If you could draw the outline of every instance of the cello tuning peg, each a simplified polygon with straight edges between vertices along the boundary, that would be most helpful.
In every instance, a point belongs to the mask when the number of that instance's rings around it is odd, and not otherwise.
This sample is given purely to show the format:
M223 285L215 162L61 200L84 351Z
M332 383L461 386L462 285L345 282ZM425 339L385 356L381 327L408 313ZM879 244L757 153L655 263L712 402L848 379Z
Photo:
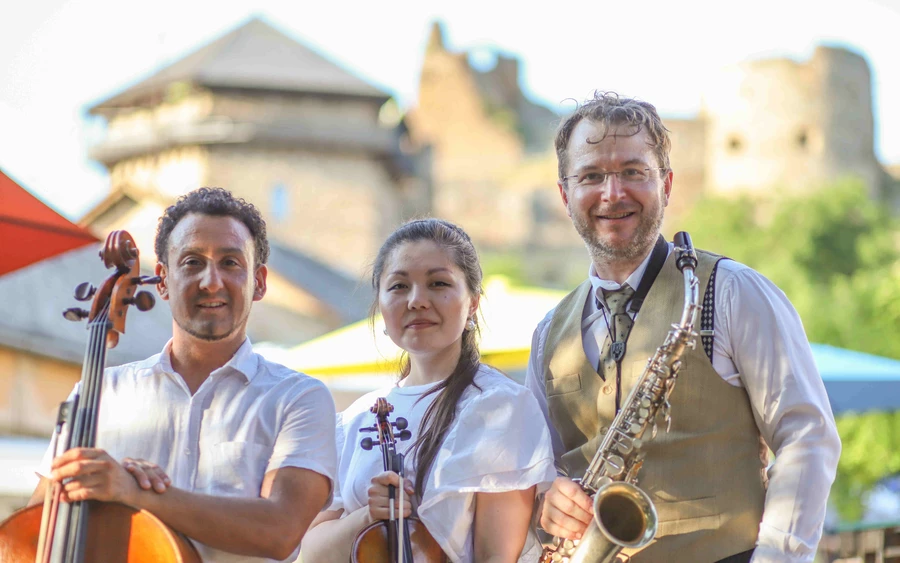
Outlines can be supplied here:
M410 439L411 437L411 431L407 429L405 429L398 433L397 437L400 441L404 441Z
M139 291L134 297L122 299L124 304L129 305L133 304L141 311L147 311L153 308L155 304L155 299L153 295L146 291Z
M161 282L161 276L142 276L138 279L138 283L143 285L148 284L157 284Z
M67 320L77 322L89 316L89 312L85 310L78 308L72 308L66 309L63 313L63 317Z
M81 301L89 301L96 291L96 287L88 282L84 282L75 287L74 296L76 300Z
M404 417L399 417L391 423L397 429L402 431L408 427L408 422Z

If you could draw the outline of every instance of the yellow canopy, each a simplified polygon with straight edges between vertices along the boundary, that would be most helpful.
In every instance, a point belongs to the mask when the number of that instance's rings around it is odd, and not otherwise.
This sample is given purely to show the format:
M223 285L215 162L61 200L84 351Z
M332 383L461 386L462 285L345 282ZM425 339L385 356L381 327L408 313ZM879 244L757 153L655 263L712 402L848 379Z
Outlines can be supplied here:
M533 331L540 320L565 296L566 292L541 288L512 286L503 276L493 276L486 279L480 306L482 320L480 350L484 362L504 370L521 370L527 366ZM384 327L381 317L376 317L374 335L368 320L357 322L292 348L282 361L291 368L311 375L326 376L385 373L397 373L401 351L383 332Z

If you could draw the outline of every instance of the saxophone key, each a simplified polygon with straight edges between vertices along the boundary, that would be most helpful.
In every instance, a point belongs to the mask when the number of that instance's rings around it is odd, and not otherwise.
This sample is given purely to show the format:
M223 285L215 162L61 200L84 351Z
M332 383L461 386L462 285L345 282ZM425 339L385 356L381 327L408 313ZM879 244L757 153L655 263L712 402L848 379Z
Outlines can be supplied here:
M608 474L611 478L619 475L623 472L625 464L624 460L621 456L617 455L610 455L606 461L606 465L608 469Z

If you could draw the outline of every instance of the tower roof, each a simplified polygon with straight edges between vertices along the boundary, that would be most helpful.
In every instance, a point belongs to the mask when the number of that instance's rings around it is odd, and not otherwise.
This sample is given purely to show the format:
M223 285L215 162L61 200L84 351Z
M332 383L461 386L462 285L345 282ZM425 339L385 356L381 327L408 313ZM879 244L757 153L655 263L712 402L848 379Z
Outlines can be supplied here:
M90 111L136 106L144 99L154 97L176 82L187 82L206 87L241 88L303 93L333 94L387 99L389 94L365 81L258 18L253 18L242 26L206 45L126 90L93 106Z

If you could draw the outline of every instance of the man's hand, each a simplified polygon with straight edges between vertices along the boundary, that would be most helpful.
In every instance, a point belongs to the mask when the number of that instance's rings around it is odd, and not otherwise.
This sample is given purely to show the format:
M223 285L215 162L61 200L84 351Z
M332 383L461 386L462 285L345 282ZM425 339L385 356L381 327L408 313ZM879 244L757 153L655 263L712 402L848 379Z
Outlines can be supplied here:
M122 465L134 478L142 489L147 490L153 489L156 493L163 493L171 485L171 481L167 474L156 464L145 460L128 458L123 458Z
M553 535L568 539L580 539L593 518L593 504L590 497L584 492L578 484L567 478L558 477L546 493L543 501L540 524L542 529Z
M368 507L369 521L388 520L390 516L389 497L389 485L400 487L400 476L394 472L383 472L372 478L371 485L368 490ZM404 479L405 490L404 494L403 513L404 517L408 517L412 510L410 499L414 491L413 483L407 479ZM395 489L395 517L399 517L399 491Z
M168 476L154 465L144 461L128 460L131 470L120 464L103 450L94 448L73 448L53 460L51 467L51 479L63 483L63 500L67 502L90 500L118 502L134 505L133 499L144 487L138 482L145 478L148 490L151 486L158 491L155 485L164 483Z

